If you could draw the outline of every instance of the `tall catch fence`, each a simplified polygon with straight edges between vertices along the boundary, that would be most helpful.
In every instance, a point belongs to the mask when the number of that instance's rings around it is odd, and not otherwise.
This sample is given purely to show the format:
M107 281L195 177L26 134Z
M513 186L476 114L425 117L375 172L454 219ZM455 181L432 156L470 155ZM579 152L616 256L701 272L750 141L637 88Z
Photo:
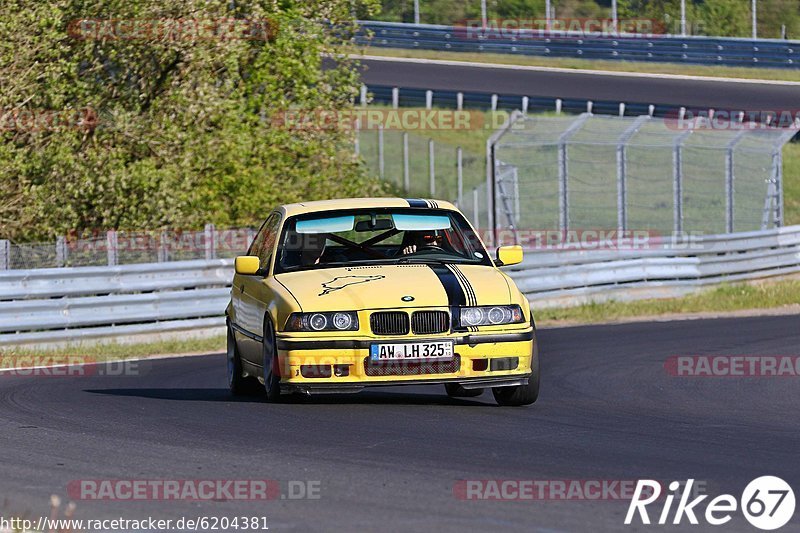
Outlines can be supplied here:
M690 121L653 118L647 115L636 117L584 114L577 116L528 116L520 114L494 138L491 148L494 190L493 212L499 229L557 229L563 232L582 229L623 231L642 230L661 235L718 234L762 230L783 225L782 147L797 134L798 126L777 128L759 124L729 123L721 127L708 118Z

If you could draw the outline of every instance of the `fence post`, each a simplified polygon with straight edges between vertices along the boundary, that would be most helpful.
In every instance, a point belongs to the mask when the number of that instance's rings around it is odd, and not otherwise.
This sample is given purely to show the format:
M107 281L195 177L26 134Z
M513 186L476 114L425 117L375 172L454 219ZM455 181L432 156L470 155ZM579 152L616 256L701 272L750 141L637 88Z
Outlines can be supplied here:
M408 132L404 131L402 135L403 145L403 184L405 193L407 196L410 195L410 181L409 158L409 141Z
M472 192L473 200L473 224L475 228L479 229L479 204L478 191L478 187L475 187Z
M355 128L354 147L354 151L356 156L360 156L360 118L357 118L355 122Z
M380 179L383 180L385 176L384 146L384 136L383 125L379 123L378 128L378 153L379 175Z
M393 87L392 90L392 107L396 110L399 106L399 88L397 87Z
M523 97L522 98L522 113L527 114L529 106L529 97L525 96Z
M456 150L457 166L457 206L462 209L463 203L463 154L462 149L459 145Z
M735 182L734 153L735 147L745 134L746 130L743 130L736 134L732 140L728 143L726 151L725 168L726 213L726 233L733 233L734 229L735 205Z
M562 110L562 100L559 98L558 97L555 101L555 112L558 114L560 114Z
M107 262L108 266L114 266L118 264L118 241L117 232L114 230L109 230L106 235L107 257Z
M652 117L644 115L636 118L633 122L620 136L617 142L616 158L617 160L617 194L618 220L617 224L619 233L627 230L628 223L627 206L627 145L631 138L639 129L643 123ZM624 103L619 105L624 108Z
M429 139L428 145L429 175L429 184L430 194L431 198L435 198L436 193L435 176L435 164L434 143L433 139Z
M782 153L781 149L777 149L773 157L773 162L774 174L776 182L777 196L775 210L775 227L783 227L783 211L784 193L782 165Z
M491 108L492 112L497 110L498 99L498 95L496 94L492 94L491 97Z
M431 90L426 90L426 109L429 110L432 108L433 91Z
M463 92L458 92L456 96L457 102L457 110L461 111L463 108Z
M10 240L0 240L0 270L6 270L10 269L11 260L10 259L11 251L10 244Z
M66 266L68 259L68 252L66 244L66 240L64 236L57 236L56 241L56 263L58 267L62 267Z
M684 139L691 133L691 129L678 136L673 147L673 195L674 217L674 229L675 237L680 235L683 231L683 206L682 202L683 198L682 187L682 147Z
M160 233L159 239L158 258L158 262L167 262L168 258L167 231L163 229Z
M366 107L367 105L367 86L362 84L360 90L360 103L361 107Z
M569 202L568 179L568 161L567 144L571 136L581 128L584 123L592 114L587 112L579 116L560 136L558 142L558 166L559 188L559 229L562 233L568 230L569 226Z
M215 240L216 233L214 224L206 224L204 228L204 236L205 258L207 260L216 259L216 245Z

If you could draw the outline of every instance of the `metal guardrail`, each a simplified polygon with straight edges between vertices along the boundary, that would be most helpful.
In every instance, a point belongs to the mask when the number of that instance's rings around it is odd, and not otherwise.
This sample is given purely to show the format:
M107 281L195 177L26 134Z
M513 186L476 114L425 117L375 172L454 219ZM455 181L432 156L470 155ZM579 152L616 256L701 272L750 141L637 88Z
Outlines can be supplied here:
M0 272L0 345L37 345L151 334L187 335L207 331L222 333L223 313L229 298L232 260L200 261L127 265L110 268L90 267ZM672 296L688 293L710 284L759 278L800 272L800 225L764 231L694 238L684 246L655 242L640 250L602 250L528 251L524 263L505 269L535 306L566 305L595 300Z
M529 299L542 305L571 305L597 300L676 296L688 293L708 285L769 277L800 272L800 225L762 231L700 237L689 241L688 245L680 247L665 245L638 250L570 251L529 253L521 264L508 269L509 274Z
M211 330L220 330L224 323L223 313L229 299L233 260L218 259L99 267L51 268L0 272L0 345L57 343L66 341L77 342L99 338L115 338L154 334L191 334Z
M486 38L471 34L466 27L364 21L360 21L361 31L356 40L361 44L378 47L467 52L478 52L590 59L685 63L709 65L746 66L777 68L798 68L800 64L800 41L769 39L750 39L711 37L659 35L651 36L628 34L616 37L594 36L565 32L548 36L529 30L519 30L516 35L507 38L499 37L487 31Z

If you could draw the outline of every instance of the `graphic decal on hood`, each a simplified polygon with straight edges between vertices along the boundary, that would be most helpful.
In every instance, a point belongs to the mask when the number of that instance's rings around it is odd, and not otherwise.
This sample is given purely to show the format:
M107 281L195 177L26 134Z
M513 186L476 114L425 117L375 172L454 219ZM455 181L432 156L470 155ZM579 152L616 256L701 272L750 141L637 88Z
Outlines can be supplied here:
M338 276L329 281L325 282L321 284L324 290L318 296L323 296L351 285L369 282L385 278L385 275L374 275L358 276L350 275L348 276Z

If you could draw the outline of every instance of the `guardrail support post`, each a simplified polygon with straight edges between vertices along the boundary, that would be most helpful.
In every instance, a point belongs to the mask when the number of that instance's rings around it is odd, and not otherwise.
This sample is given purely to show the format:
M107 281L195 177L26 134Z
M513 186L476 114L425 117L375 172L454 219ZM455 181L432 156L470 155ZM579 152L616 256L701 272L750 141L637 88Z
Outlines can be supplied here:
M118 264L118 243L117 232L114 230L109 230L106 235L107 257L107 262L108 266L114 266Z
M433 94L433 90L426 90L426 109L428 110L432 109Z
M463 92L458 92L456 96L457 104L457 110L461 111L463 108Z
M407 196L410 195L410 183L409 160L409 143L408 132L404 131L402 135L403 147L403 184L405 193Z
M435 148L433 139L429 139L428 144L428 151L429 173L429 184L430 194L431 198L435 198L436 193L435 174Z
M0 240L0 270L6 270L10 269L10 265L11 261L10 258L11 252L10 245L10 241L6 240Z
M57 236L56 241L56 263L58 267L62 267L66 266L68 259L68 250L66 244L66 240L64 236Z
M397 87L393 87L392 90L392 107L396 110L399 106L399 88Z
M558 97L555 101L555 112L558 114L560 114L562 110L562 100L559 98Z
M361 107L366 107L367 105L367 86L362 84L360 90L360 103Z
M523 97L522 98L522 113L527 114L529 106L529 97L525 96Z

